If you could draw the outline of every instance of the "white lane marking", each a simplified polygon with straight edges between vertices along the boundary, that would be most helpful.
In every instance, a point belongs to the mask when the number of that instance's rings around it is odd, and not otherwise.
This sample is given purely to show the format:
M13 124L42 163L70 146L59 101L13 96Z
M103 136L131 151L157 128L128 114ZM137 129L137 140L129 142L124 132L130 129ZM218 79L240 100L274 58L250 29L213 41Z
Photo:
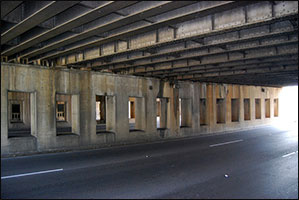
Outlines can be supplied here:
M240 140L236 140L223 143L213 144L214 145L209 145L209 147L213 147L223 145L234 143L244 141L242 139Z
M5 179L19 177L31 175L41 174L45 173L49 173L54 172L61 171L64 169L53 169L55 170L51 170L36 172L28 173L24 174L14 175L1 177L1 179Z
M286 157L292 155L296 153L298 153L298 151L294 152L292 152L288 154L282 156L282 157Z

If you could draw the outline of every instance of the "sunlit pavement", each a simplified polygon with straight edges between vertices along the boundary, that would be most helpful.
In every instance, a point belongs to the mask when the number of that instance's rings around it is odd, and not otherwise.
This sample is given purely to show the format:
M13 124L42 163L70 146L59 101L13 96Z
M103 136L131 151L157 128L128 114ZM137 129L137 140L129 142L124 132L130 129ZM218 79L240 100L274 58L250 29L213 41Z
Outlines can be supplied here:
M298 199L298 129L295 124L289 123L284 129L271 126L245 131L206 137L198 137L157 143L83 151L30 156L15 158L1 159L1 198L80 198L170 198L255 198L259 199L263 198Z

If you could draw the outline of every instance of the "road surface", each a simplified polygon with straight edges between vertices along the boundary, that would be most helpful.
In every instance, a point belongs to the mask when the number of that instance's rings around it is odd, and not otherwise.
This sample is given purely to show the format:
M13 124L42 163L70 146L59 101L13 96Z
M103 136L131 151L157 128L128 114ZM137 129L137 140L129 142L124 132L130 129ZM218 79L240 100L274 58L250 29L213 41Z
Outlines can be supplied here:
M298 199L298 130L288 131L268 126L245 131L202 137L196 137L159 142L148 144L143 144L94 150L33 155L13 158L1 158L1 198L16 198L20 199L27 198L102 198L106 199L113 198L259 198L278 198L282 199L291 198Z

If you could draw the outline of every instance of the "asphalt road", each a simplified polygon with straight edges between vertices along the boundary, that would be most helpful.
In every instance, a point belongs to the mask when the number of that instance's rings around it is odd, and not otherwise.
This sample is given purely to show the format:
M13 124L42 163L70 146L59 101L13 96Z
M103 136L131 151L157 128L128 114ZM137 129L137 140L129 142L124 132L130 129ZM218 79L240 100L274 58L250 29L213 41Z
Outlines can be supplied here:
M270 127L264 127L257 129L226 134L202 137L196 137L171 141L148 144L127 146L85 151L57 153L1 159L1 198L16 198L20 199L33 198L102 198L106 199L113 198L259 198L279 198L284 199L289 198L298 199L298 130L288 131Z

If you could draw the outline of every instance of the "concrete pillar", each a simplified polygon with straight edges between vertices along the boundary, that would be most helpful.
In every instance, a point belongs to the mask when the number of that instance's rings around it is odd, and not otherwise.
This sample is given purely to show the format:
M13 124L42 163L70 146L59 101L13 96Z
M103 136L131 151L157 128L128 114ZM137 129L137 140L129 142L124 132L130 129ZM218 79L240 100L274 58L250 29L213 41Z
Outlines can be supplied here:
M160 128L167 128L167 98L161 98L160 101Z
M170 107L169 117L168 120L171 133L171 137L172 135L174 137L179 136L179 89L177 88L172 88L174 87L170 88L170 100L169 98L170 103L169 107Z
M135 98L135 129L144 130L146 130L146 121L145 104L145 98L143 97L141 98L137 97L139 98Z
M116 115L116 103L115 96L107 96L106 107L107 108L106 111L106 130L115 132L116 128L116 123L115 119Z
M243 86L239 86L239 95L240 93L239 100L239 112L240 110L239 115L239 121L242 122L244 121L244 99L243 90Z
M71 118L72 122L71 120L72 128L72 133L75 133L79 135L80 133L80 115L79 111L80 109L79 105L80 105L79 100L79 98L80 100L79 95L71 95L71 113L72 117Z
M207 114L208 118L207 123L210 127L215 125L216 123L216 99L214 94L215 90L215 85L213 84L208 84L207 87L207 109L208 113Z
M37 114L36 105L37 107L36 102L36 92L32 92L34 93L30 93L30 109L31 117L30 115L31 119L30 121L31 123L31 135L35 136L36 138L37 136Z

